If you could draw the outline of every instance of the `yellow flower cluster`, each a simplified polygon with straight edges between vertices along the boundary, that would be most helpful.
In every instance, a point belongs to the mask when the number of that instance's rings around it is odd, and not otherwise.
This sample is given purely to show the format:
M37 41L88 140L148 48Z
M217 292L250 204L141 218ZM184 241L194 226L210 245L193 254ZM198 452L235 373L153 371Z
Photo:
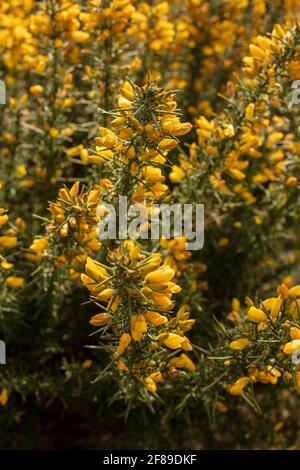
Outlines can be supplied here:
M227 391L232 395L244 394L249 384L259 383L276 385L279 379L287 384L294 379L295 390L300 394L299 379L300 374L298 361L293 358L293 354L300 351L300 325L299 321L300 285L289 287L283 283L277 287L277 296L268 298L255 305L250 298L246 299L248 307L246 318L241 319L240 329L244 334L230 342L229 347L234 353L231 359L226 360L227 367L233 367L237 361L244 367L250 357L255 358L245 369L246 375L237 379L234 383L227 387Z
M65 187L59 190L57 201L50 204L49 209L51 216L50 220L47 219L46 230L44 236L36 237L25 254L27 261L36 262L43 260L52 262L58 267L64 265L68 266L69 276L71 280L76 280L80 278L80 273L84 267L87 257L92 254L99 251L101 244L97 236L96 227L99 218L96 213L97 209L99 196L101 189L100 185L86 192L78 181L69 189Z
M170 5L165 1L160 1L153 5L150 5L145 2L140 2L132 17L133 23L128 32L139 41L150 51L155 52L166 50L168 50L174 39L175 33L174 26L169 19Z
M49 231L54 230L63 238L70 236L80 242L86 243L89 249L97 251L100 247L100 242L96 240L95 227L97 220L96 210L100 193L100 189L94 189L85 193L80 188L80 183L76 182L70 189L62 188L59 192L59 196L57 202L50 205L49 209L53 219L53 224L47 227Z
M8 213L2 208L0 208L0 275L2 283L5 282L5 285L9 288L22 288L25 282L24 278L16 274L16 269L14 265L13 259L16 253L18 242L18 231L26 228L24 221L20 218L16 219L14 224L10 223ZM5 286L2 285L1 288L4 288L5 293Z
M121 245L111 245L103 263L88 257L86 265L86 274L82 274L82 280L91 293L92 299L97 305L102 307L104 311L93 316L90 322L93 326L103 327L103 336L111 335L110 340L106 342L105 347L117 363L120 372L129 373L145 384L147 389L152 392L156 391L156 382L163 382L168 375L177 375L176 367L194 370L195 366L185 353L176 357L168 351L189 351L193 349L185 334L193 325L194 320L188 320L189 312L184 308L180 309L176 317L170 317L170 313L174 308L173 294L180 292L181 288L173 281L176 271L163 259L161 254L157 252L146 255L139 244L127 240ZM127 80L120 90L121 94L118 100L118 109L111 111L113 118L111 125L114 131L107 128L100 128L101 137L96 137L96 154L89 157L89 163L103 164L103 171L115 175L110 184L113 189L109 194L102 193L100 199L101 205L108 201L117 202L117 196L126 193L132 202L148 201L156 201L167 195L168 187L162 183L164 179L161 168L165 164L168 152L177 146L179 142L177 137L186 134L191 128L190 123L181 123L174 94L158 87L155 82L148 81L143 87L138 87ZM162 240L161 246L174 252L176 261L186 261L191 255L185 250L185 239L169 242Z
M133 188L132 201L137 202L144 200L158 200L166 196L167 187L164 183L165 178L162 173L161 167L166 161L167 154L178 145L178 137L190 132L191 124L180 122L179 114L176 110L177 106L173 93L158 87L156 83L148 81L142 88L126 81L120 90L121 94L118 100L118 109L112 111L114 118L111 122L112 130L105 128L100 128L101 136L95 139L97 145L95 155L89 156L89 163L106 163L107 168L116 170L124 175L121 180L127 195L128 187L123 178L134 178L137 182Z
M191 142L188 152L182 152L178 161L172 167L169 177L174 186L177 200L196 198L205 201L207 212L206 224L210 229L216 249L228 254L228 267L236 265L233 254L243 246L242 251L250 258L253 241L269 238L274 240L281 236L288 225L288 217L295 214L294 208L296 204L299 178L298 165L299 142L298 113L297 105L291 105L292 84L297 79L300 65L299 46L299 26L285 26L275 25L270 36L255 36L249 48L250 54L244 58L245 67L235 80L231 82L227 90L226 103L221 112L210 119L204 115L196 119L197 143ZM256 259L262 269L273 269L277 262L270 256L266 245L266 251ZM249 230L249 222L254 226Z
M292 122L282 118L280 114L279 82L283 88L287 79L283 77L283 70L289 69L289 80L296 80L300 61L297 45L297 28L288 31L277 24L273 30L271 38L258 36L250 47L251 56L243 58L246 65L244 70L247 75L238 89L233 85L232 104L228 105L227 112L221 114L220 119L215 118L209 121L204 115L196 120L199 150L193 145L190 150L190 157L194 165L182 158L180 167L174 166L170 178L175 182L182 180L186 174L194 171L194 166L200 164L202 172L206 170L207 161L201 159L198 163L195 154L198 150L201 156L204 152L207 157L217 162L215 170L209 177L212 187L222 194L239 198L250 204L255 204L257 200L257 185L268 185L271 191L276 181L290 187L298 183L294 176L285 175L293 163L298 151L298 144ZM233 105L238 102L241 107L234 112ZM292 50L291 56L287 56L287 50ZM272 110L270 110L270 99L272 104Z
M162 264L162 257L158 252L148 256L142 254L140 246L131 241L127 241L108 255L109 265L104 265L90 258L87 259L86 274L82 274L82 280L90 292L97 305L102 307L105 311L94 315L89 322L94 326L103 328L106 335L113 330L112 343L107 343L106 348L114 357L120 370L132 374L145 383L148 391L156 392L155 382L162 382L168 374L175 375L177 368L195 369L192 360L184 353L177 357L172 354L169 362L170 351L188 351L193 350L191 344L185 334L194 324L194 320L188 320L189 312L184 308L180 309L176 317L170 316L175 304L171 297L182 289L172 281L176 272L166 264ZM147 376L150 367L152 373Z

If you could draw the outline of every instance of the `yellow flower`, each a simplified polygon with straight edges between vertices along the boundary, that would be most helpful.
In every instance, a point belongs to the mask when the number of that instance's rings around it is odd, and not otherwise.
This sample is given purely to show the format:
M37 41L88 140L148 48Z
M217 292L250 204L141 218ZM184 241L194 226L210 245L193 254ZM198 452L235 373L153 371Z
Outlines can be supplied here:
M131 321L131 335L134 340L139 341L140 341L143 335L147 330L147 326L144 315L140 314L136 315L133 315Z
M4 269L10 270L11 269L14 267L14 264L7 261L8 260L3 259L1 262L1 267Z
M299 350L300 350L300 339L295 339L285 344L283 351L285 354L290 355Z
M177 165L173 165L172 168L172 170L169 175L170 180L175 183L180 182L185 176L185 174L183 170Z
M242 350L246 348L250 343L251 342L247 339L249 338L241 338L236 340L235 340L230 343L229 347L234 350Z
M169 310L173 307L173 303L171 299L170 298L170 294L164 294L162 293L149 290L144 289L144 287L141 291L141 293L145 295L147 298L151 299L154 304L155 308L160 308L164 310Z
M8 398L8 391L5 387L4 390L3 388L0 394L0 404L1 406L5 406L7 404Z
M42 86L38 85L34 85L32 86L31 86L29 90L30 90L31 93L36 95L41 94L42 94L44 90Z
M8 215L6 214L2 215L0 215L0 227L1 227L7 223L9 219Z
M130 101L133 101L135 96L134 93L134 91L132 86L127 80L122 87L121 86L120 91L124 98L125 98Z
M185 338L176 334L172 333L164 333L160 335L159 334L158 339L162 340L162 341L165 345L171 349L177 349L181 348L183 343L185 342Z
M154 286L154 287L159 284L163 284L169 281L173 278L175 274L175 270L171 268L167 265L165 265L160 268L146 275L145 280L145 282L150 286L148 287Z
M10 276L6 279L6 283L9 287L14 288L21 288L24 286L25 280L22 278L20 277Z
M289 290L287 285L283 281L277 288L277 293L280 294L283 299L284 299L288 298L289 294Z
M284 423L283 421L278 421L278 423L276 423L274 427L274 431L277 432L281 431L282 427L283 429Z
M248 377L241 377L243 378L238 379L234 384L228 387L227 388L228 393L232 395L239 395L243 393L245 387L249 384L250 380Z
M248 319L254 322L261 323L259 322L264 322L267 320L267 316L265 312L262 310L253 306L251 306L248 311L247 318L248 316Z
M255 107L254 103L250 103L247 107L245 113L245 117L246 119L251 121L253 119Z
M262 302L265 309L269 311L273 319L277 317L280 311L282 304L282 298L280 294L278 297L275 297L267 299Z
M290 330L290 334L293 339L297 339L300 340L300 329L296 327L291 327Z
M31 245L30 244L30 249L36 253L44 253L48 246L48 240L44 238L38 238L40 239L35 239Z
M297 285L289 289L289 294L290 296L294 296L296 297L300 296L300 285Z
M117 355L122 355L125 351L129 345L131 341L131 337L129 333L123 333L120 339L119 344L117 350Z
M147 377L145 380L146 387L149 392L154 393L157 391L157 387L154 381L151 377Z
M90 369L92 367L93 363L94 362L90 359L86 359L82 364L82 367L85 369Z
M1 236L0 239L0 248L7 249L13 248L16 246L18 242L17 237L13 236Z
M168 152L174 148L178 145L178 141L174 139L167 138L163 138L165 139L162 139L158 146L159 149L163 151L167 151Z
M239 299L235 298L233 298L231 304L232 310L237 311L241 310L240 309L240 303Z
M58 129L57 129L53 127L52 126L49 130L49 132L50 136L54 139L58 138L59 134L59 133Z
M109 275L106 269L94 260L88 257L87 260L86 265L86 269L87 275L93 279L95 281L99 282L104 281L107 277L108 279Z
M228 411L228 407L222 402L221 401L217 401L215 405L216 410L222 413L226 413Z
M232 168L228 170L229 173L232 178L237 180L241 180L245 179L246 176L245 173L244 173L238 169L234 168Z
M99 129L102 135L102 137L96 137L95 139L95 143L98 145L103 146L109 149L110 148L111 148L115 145L117 141L117 137L116 136L113 132L106 128L100 127L100 129Z
M97 327L107 324L111 317L112 316L108 313L101 313L93 316L90 320L90 324Z
M165 118L163 117L161 120L161 127L163 131L170 135L175 136L181 136L191 131L192 126L190 123L186 122L187 123L181 123L177 117L171 117L169 116Z
M89 33L83 31L79 31L79 30L77 31L73 31L71 34L71 38L75 41L80 43L88 41L90 37Z
M186 351L192 351L193 348L190 342L187 337L184 337L184 341L181 344L181 348Z
M281 376L281 372L277 369L274 367L270 365L268 365L267 368L267 373L268 371L267 377L268 375L268 382L274 385L278 382L278 378Z
M177 368L185 368L191 371L191 372L195 372L196 371L196 367L192 360L184 353L183 352L180 356L173 358L169 361L169 364L174 367Z
M34 179L30 178L26 179L25 179L19 182L19 186L22 188L32 188L35 184L35 183Z
M265 59L265 51L263 50L259 47L251 43L249 47L251 55L256 59L263 60Z
M229 239L227 238L223 238L218 241L218 246L222 248L228 246L229 242Z
M23 165L19 165L16 170L16 174L17 178L21 178L21 177L26 175L27 174L27 170L26 166L22 164Z
M144 316L145 316L147 322L148 322L155 326L160 326L168 322L168 318L156 312L152 311L147 311L149 312L146 312Z
M105 289L97 295L97 299L100 300L109 300L113 296L114 290L111 288L107 288Z
M287 186L296 186L298 182L298 181L297 177L293 176L290 176L287 180L286 182Z

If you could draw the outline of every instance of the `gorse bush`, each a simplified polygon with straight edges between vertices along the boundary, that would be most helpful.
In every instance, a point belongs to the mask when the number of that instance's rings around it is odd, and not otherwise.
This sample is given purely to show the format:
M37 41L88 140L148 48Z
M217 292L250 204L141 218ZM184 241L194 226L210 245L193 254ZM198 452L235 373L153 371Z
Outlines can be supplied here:
M6 86L6 104L1 106L0 137L0 337L7 345L7 364L0 369L1 447L36 447L73 445L62 439L51 443L38 437L39 431L53 436L69 419L85 423L78 446L98 447L100 442L91 434L102 435L101 446L174 447L298 447L292 414L297 412L300 389L300 356L299 193L300 110L295 85L300 78L300 49L299 2L295 0L254 1L193 0L175 1L103 0L10 0L0 4L0 78ZM174 204L205 204L204 247L192 251L185 235L150 238L152 218L162 205L169 208ZM99 229L113 213L116 226L123 216L120 199L126 196L129 205L144 209L149 219L140 229L146 236L100 236ZM131 433L125 445L115 429L106 439L101 428L122 423L125 416ZM178 437L189 424L185 442L178 443ZM231 441L227 431L238 428ZM262 426L260 416L271 416ZM142 434L148 428L149 442ZM174 424L174 437L168 426Z

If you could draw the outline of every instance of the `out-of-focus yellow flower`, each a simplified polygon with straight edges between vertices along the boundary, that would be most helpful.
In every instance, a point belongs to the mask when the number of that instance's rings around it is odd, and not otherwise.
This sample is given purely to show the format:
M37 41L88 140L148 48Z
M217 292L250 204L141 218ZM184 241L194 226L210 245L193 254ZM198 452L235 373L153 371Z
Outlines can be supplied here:
M13 248L17 245L18 241L17 237L13 236L7 236L5 235L0 237L0 250L3 249L8 249Z
M289 295L292 296L299 297L300 295L300 285L297 285L289 289Z
M223 238L218 241L218 246L222 248L223 248L229 245L230 242L228 238Z
M3 388L0 394L0 404L1 406L5 406L7 404L9 395L8 396L8 391L5 387L4 390Z
M181 167L180 167L177 165L173 165L172 168L172 170L169 175L170 180L174 183L180 182L185 176L185 174Z
M227 387L227 390L229 394L234 395L239 395L243 393L245 387L249 384L250 380L248 377L243 377L239 379L232 385Z
M86 359L82 364L82 367L85 369L90 369L92 367L93 363L94 362L90 359Z
M13 276L9 276L10 277L6 278L6 281L5 281L7 285L8 286L12 288L21 288L24 286L25 282L24 278L20 277Z
M29 92L35 95L38 95L43 93L44 90L42 86L40 85L35 85L31 86L29 90L31 91Z

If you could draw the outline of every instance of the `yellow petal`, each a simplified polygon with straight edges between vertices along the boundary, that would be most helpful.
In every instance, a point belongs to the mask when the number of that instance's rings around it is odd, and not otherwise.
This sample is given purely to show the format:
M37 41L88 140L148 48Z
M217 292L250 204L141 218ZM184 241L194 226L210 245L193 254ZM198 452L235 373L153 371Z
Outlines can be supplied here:
M5 406L7 404L8 398L8 391L5 387L4 390L3 388L0 394L0 405Z
M171 266L165 265L164 266L146 275L145 279L146 283L151 284L156 284L165 283L169 281L173 278L175 274L175 270L170 267Z
M296 327L291 327L290 330L290 334L293 339L299 339L300 341L300 329Z
M196 367L192 360L184 353L183 353L178 357L172 358L169 362L170 365L176 368L185 368L191 371L191 372L195 372L196 371Z
M131 335L134 340L139 341L141 340L143 335L147 330L147 323L146 323L144 315L140 314L136 315L133 315L131 321Z
M243 377L239 379L235 382L235 383L227 388L228 393L229 393L232 395L238 395L242 394L245 387L249 384L250 380L248 377Z
M250 320L257 323L264 322L267 320L267 316L264 311L260 309L253 306L251 306L249 310L247 315L249 320Z
M297 285L289 289L289 295L297 297L300 296L300 285Z
M111 317L112 316L108 313L101 313L93 316L90 320L90 325L98 327L107 324Z
M285 344L283 351L285 354L290 355L299 350L300 350L300 339L294 339L294 340Z
M163 341L164 344L171 349L177 349L181 348L181 344L185 341L185 338L176 334L172 333L168 333L167 336Z
M24 286L25 280L22 278L20 277L10 276L6 279L6 283L9 287L14 288L21 288Z
M129 345L131 341L131 337L129 333L123 333L120 339L119 344L117 349L117 353L118 355L122 355L125 351Z
M113 293L114 292L112 288L109 288L105 289L97 295L97 299L100 300L108 300L112 297Z
M241 338L236 340L235 340L230 343L229 347L234 350L242 350L246 348L250 343L251 342L247 339L249 338Z
M168 318L156 312L152 311L148 311L144 316L145 316L147 322L148 322L155 326L159 326L164 324L168 322Z

